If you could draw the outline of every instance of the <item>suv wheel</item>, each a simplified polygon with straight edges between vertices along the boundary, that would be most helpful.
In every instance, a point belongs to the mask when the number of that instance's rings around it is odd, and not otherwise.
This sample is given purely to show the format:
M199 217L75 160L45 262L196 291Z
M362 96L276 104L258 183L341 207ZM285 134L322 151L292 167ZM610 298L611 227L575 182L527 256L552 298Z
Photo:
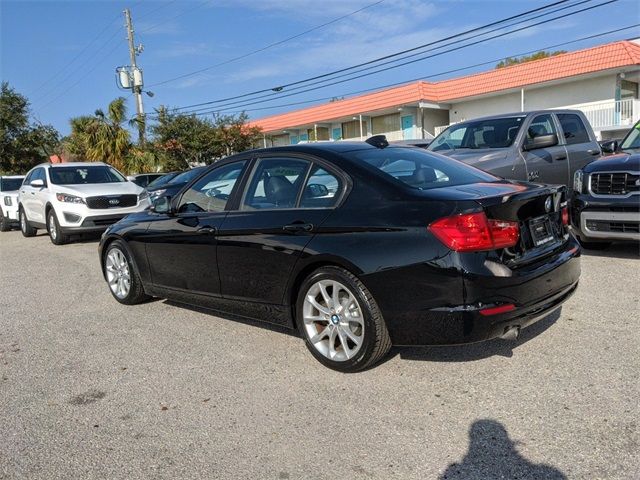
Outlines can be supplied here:
M103 270L111 292L115 299L122 304L131 305L140 303L151 297L145 295L139 275L124 242L117 240L108 246L103 259Z
M52 207L47 216L47 227L49 234L51 240L53 244L58 245L62 245L68 242L69 238L68 235L64 234L61 229L58 222L56 217L55 212Z
M30 225L23 208L21 207L19 210L19 214L21 231L24 237L32 237L36 235L37 229Z
M308 348L317 360L329 368L344 372L355 372L368 368L382 359L391 348L391 342L385 321L373 297L359 279L346 270L336 267L324 267L317 270L306 279L300 289L296 305L297 315L297 324Z
M5 232L11 230L11 225L8 218L4 216L4 215L1 209L0 210L0 230L1 232Z

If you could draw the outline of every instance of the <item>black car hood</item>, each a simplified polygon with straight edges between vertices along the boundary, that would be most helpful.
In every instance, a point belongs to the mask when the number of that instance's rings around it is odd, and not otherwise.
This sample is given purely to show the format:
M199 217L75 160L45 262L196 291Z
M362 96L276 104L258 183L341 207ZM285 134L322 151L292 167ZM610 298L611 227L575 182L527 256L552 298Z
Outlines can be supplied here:
M584 173L591 173L601 171L640 171L640 154L629 154L623 153L621 154L613 155L596 160L584 167Z
M506 158L508 153L508 149L493 149L487 148L485 149L458 149L439 151L435 152L468 164L476 164L485 161Z

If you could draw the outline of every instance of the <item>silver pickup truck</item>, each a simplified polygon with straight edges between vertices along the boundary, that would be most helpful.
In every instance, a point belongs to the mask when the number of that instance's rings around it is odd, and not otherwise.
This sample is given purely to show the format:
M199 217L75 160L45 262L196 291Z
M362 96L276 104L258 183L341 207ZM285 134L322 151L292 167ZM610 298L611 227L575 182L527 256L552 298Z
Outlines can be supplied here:
M574 110L539 110L541 111L523 112L480 118L451 125L431 142L427 149L456 159L504 178L552 184L560 184L572 189L574 172L601 156L601 150L591 126L582 112Z

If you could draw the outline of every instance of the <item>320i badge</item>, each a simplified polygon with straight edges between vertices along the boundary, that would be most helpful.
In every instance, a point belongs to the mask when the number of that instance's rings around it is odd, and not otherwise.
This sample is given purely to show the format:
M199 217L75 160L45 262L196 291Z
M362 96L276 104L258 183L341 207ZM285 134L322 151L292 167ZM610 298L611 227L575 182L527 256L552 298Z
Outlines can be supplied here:
M380 135L365 142L334 142L257 150L229 157L209 167L173 197L160 197L150 210L129 216L108 229L100 243L100 261L111 292L119 303L135 304L155 296L297 328L311 352L324 366L351 373L371 366L384 357L392 345L434 345L471 343L501 336L514 337L518 331L559 308L577 287L580 272L578 243L568 230L569 220L565 187L538 185L501 179L452 159L416 148L391 146Z

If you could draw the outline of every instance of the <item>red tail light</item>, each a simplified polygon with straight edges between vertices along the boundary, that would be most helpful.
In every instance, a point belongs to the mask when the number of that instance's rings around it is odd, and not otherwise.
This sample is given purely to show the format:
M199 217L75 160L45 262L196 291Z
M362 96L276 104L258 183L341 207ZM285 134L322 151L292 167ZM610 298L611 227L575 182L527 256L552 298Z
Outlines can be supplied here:
M484 212L465 214L442 218L432 223L428 228L442 243L452 250L461 252L491 250L515 246L519 239L519 227L517 222L501 220L488 219Z
M506 304L499 306L486 308L479 310L479 313L484 316L490 316L509 312L515 310L516 308L514 304Z
M564 226L568 226L569 224L569 211L567 206L563 207L562 206L561 213L562 219L562 223Z

